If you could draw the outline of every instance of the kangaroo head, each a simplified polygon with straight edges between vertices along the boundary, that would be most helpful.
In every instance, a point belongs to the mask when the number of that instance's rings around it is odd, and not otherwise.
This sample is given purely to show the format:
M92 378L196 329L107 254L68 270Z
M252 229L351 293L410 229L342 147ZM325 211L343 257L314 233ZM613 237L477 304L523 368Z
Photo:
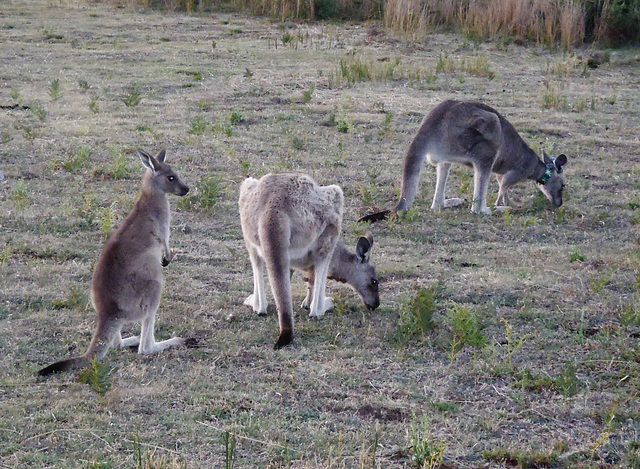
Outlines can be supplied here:
M172 170L171 166L165 163L166 150L162 149L155 158L142 150L138 150L138 155L143 164L147 169L148 176L145 180L146 185L154 192L165 194L170 193L180 196L186 195L189 191L189 187L182 182L176 173Z
M538 187L541 191L553 205L555 207L560 207L563 202L564 177L562 173L562 168L567 162L567 157L563 153L554 159L550 158L547 153L543 151L544 162L547 168L544 176L542 180L538 180Z
M371 233L367 233L366 237L360 237L357 243L355 256L351 255L346 277L346 281L351 287L360 297L366 307L371 310L375 309L380 305L378 283L374 266L368 262L373 242L373 237Z

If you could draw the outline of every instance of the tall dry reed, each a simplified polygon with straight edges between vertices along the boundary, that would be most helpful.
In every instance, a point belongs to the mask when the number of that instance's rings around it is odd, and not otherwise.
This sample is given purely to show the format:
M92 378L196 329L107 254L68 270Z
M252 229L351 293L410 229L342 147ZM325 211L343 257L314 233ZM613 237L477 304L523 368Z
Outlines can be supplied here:
M539 44L552 45L559 44L566 48L580 44L584 36L585 9L581 0L465 0L459 1L445 0L386 0L385 9L385 22L388 28L404 32L410 30L413 34L426 33L438 29L454 27L480 38L496 38L502 36L511 36L533 41Z

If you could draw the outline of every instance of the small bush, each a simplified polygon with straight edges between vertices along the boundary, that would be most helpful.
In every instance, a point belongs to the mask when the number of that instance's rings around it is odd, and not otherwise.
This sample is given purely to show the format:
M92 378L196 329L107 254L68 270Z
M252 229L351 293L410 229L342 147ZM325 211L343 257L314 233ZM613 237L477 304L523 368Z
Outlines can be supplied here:
M60 85L60 80L58 79L54 79L51 83L48 92L53 101L58 101L61 97L62 95Z
M139 105L141 101L142 97L140 87L137 82L132 82L122 95L121 98L123 103L128 107L135 107Z
M481 323L475 312L469 307L458 304L454 304L452 308L447 313L446 318L446 322L452 331L452 338L447 347L451 361L466 347L481 348L488 342L482 332L484 327Z
M229 115L229 123L232 125L239 125L246 121L245 120L244 116L238 111L237 110L233 110Z
M421 469L435 469L439 467L443 460L446 449L446 445L443 441L434 437L431 433L429 421L425 418L421 425L417 425L416 421L412 422L410 435L411 439L411 449L413 456L414 467Z
M404 325L407 329L412 330L418 333L427 333L435 329L437 325L433 318L434 315L437 310L437 303L436 296L438 292L438 287L434 286L426 289L422 289L418 291L407 307L407 316L408 322Z
M90 160L91 154L92 152L90 148L83 146L76 149L64 160L56 158L51 160L50 165L53 171L63 169L70 173L76 173L85 168Z
M90 366L81 373L78 378L79 382L89 385L93 391L102 396L111 389L112 385L111 377L112 369L106 363L94 358L91 362Z
M208 125L204 116L199 116L192 120L190 128L188 132L193 135L199 136L204 134L206 130Z

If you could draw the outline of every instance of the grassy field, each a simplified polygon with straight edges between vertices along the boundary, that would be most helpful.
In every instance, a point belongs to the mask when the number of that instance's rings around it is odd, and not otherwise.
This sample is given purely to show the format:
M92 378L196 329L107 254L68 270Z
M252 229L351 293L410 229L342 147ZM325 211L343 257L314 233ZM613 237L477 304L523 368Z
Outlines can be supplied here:
M236 467L353 468L640 467L640 259L638 242L640 215L640 49L571 52L498 42L478 43L459 35L433 35L415 44L398 41L374 25L281 24L235 15L169 15L85 2L3 1L0 5L0 468ZM283 171L304 171L323 184L340 183L346 196L342 239L350 246L369 228L376 238L372 257L380 279L381 308L366 312L353 291L329 281L336 311L317 321L298 310L294 345L276 352L271 349L279 330L273 306L266 318L258 317L241 304L253 285L237 212L238 187L244 177ZM165 271L165 288L156 326L156 338L197 337L199 346L142 357L128 351L111 351L93 387L66 373L41 382L35 375L42 366L86 350L96 321L87 293L93 266L108 234L123 220L135 201L143 169L134 153L138 147L154 153L166 146L169 161L193 191L185 199L172 198L172 247L181 254ZM430 165L423 170L420 197L407 218L362 227L355 220L374 210L393 207L399 190L402 158L423 116L443 98L480 100L500 110L535 149L567 154L565 204L552 211L532 183L520 184L511 192L512 211L476 217L465 206L438 213L429 211L436 173ZM472 198L472 171L459 167L452 176L448 195ZM294 277L294 304L302 300L306 290L299 275ZM491 182L490 202L497 196L497 184Z

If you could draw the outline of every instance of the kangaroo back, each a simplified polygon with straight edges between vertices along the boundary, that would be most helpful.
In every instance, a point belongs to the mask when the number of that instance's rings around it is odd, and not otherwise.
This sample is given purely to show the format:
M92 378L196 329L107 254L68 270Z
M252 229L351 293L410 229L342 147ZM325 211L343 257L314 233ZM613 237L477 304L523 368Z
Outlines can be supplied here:
M280 321L280 336L274 348L279 348L290 343L293 337L293 311L290 281L290 269L295 268L314 271L315 277L313 298L310 305L311 315L319 318L331 305L324 296L328 269L341 228L343 208L342 190L337 186L319 186L308 176L300 174L269 174L258 180L246 179L240 189L239 208L243 234L251 260L254 277L254 293L244 301L259 314L265 314L267 305L262 270L266 266Z

